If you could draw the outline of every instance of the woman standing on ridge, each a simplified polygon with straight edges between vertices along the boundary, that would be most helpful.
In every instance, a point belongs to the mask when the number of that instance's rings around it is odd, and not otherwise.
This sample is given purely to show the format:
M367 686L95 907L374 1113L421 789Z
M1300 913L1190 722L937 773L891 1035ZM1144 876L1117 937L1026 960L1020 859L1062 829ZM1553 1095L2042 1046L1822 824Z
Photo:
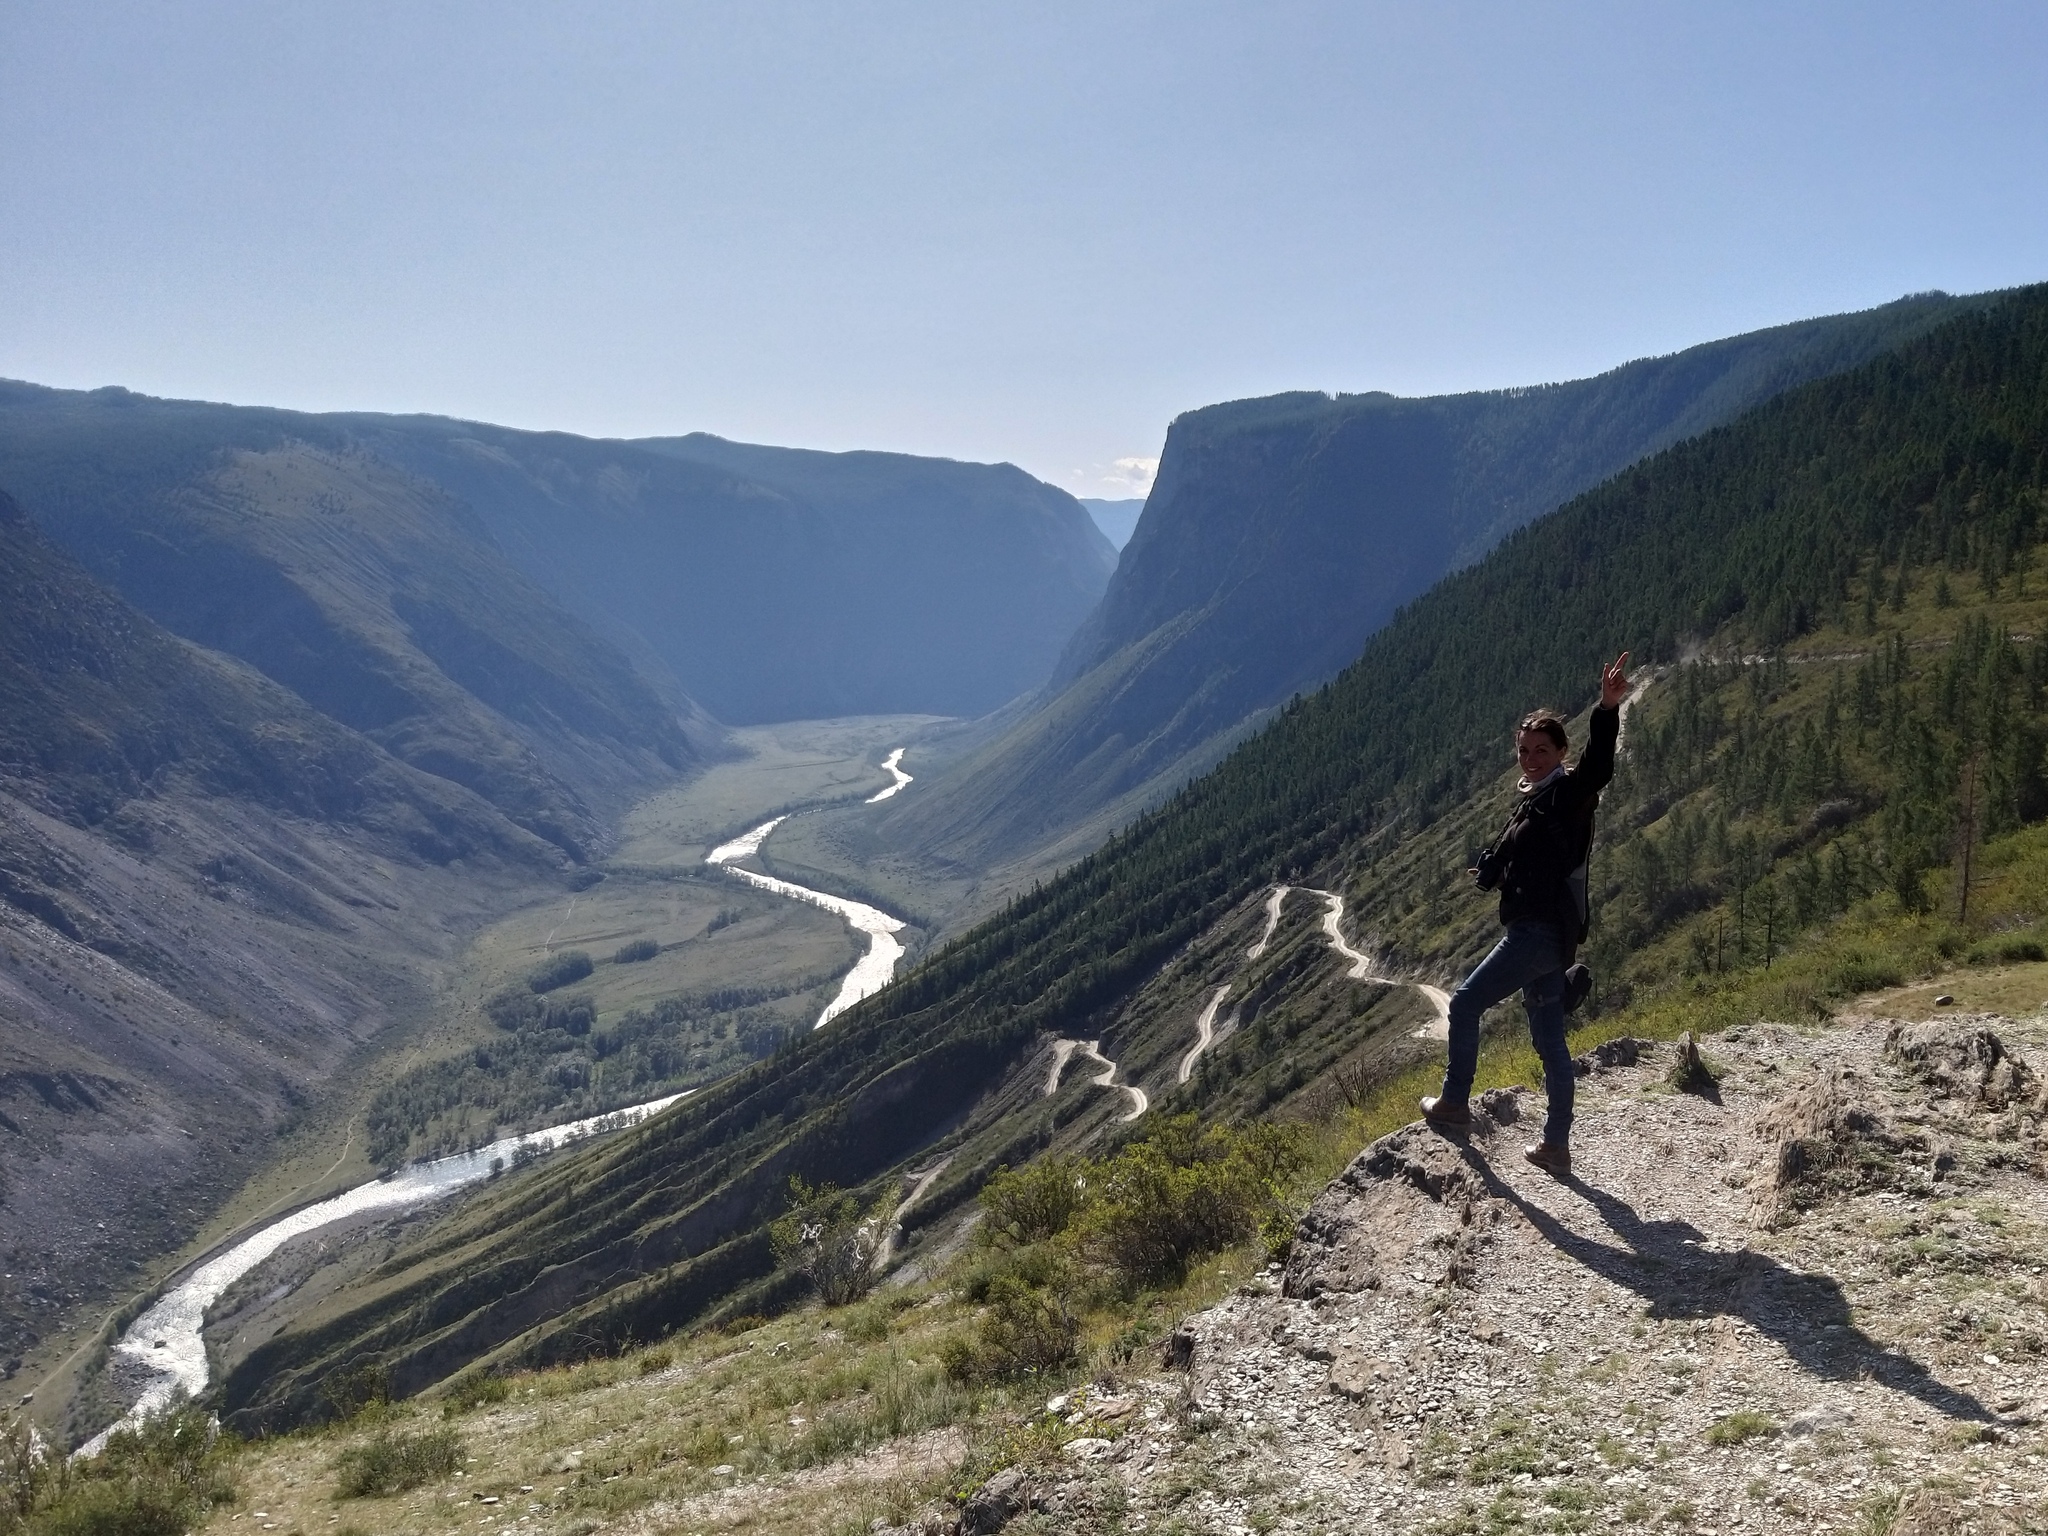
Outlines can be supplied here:
M1501 940L1451 997L1448 1010L1448 1062L1440 1094L1420 1100L1425 1121L1442 1129L1463 1129L1472 1123L1468 1100L1477 1062L1481 1016L1488 1007L1521 989L1531 1038L1544 1069L1548 1113L1541 1141L1523 1154L1530 1163L1562 1179L1570 1172L1569 1136L1574 1107L1574 1073L1566 1038L1566 973L1587 930L1586 872L1599 793L1612 780L1621 701L1629 690L1625 652L1602 671L1600 703L1592 713L1587 744L1576 765L1566 766L1567 738L1563 719L1549 711L1533 711L1517 725L1518 799L1502 833L1471 870L1481 890L1500 889Z

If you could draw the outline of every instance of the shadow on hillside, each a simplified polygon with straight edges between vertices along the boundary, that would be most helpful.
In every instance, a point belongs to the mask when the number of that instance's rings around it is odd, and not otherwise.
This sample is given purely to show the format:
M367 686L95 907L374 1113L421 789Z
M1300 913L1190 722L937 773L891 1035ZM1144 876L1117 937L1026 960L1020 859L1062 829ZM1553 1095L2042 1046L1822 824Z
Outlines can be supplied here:
M1682 1220L1646 1220L1624 1201L1573 1177L1567 1186L1587 1201L1623 1246L1605 1243L1578 1231L1526 1199L1475 1155L1470 1159L1491 1193L1513 1205L1549 1243L1572 1260L1645 1298L1655 1318L1738 1317L1778 1343L1799 1368L1817 1377L1846 1381L1866 1374L1888 1388L1911 1395L1947 1417L1991 1422L1994 1416L1975 1396L1942 1383L1919 1361L1877 1342L1854 1325L1851 1307L1840 1283L1830 1277L1799 1272L1749 1248L1730 1253L1712 1249L1701 1230Z

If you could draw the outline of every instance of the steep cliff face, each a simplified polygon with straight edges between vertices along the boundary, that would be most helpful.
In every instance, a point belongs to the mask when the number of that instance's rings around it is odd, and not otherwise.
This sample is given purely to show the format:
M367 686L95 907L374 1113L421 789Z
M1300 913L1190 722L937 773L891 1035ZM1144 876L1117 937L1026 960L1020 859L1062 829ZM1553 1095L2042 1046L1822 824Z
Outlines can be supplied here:
M1267 711L1336 674L1401 606L1523 524L1652 452L1705 430L1792 386L1852 367L1978 302L1935 295L1720 341L1568 384L1429 399L1291 394L1208 407L1179 418L1169 431L1158 479L1101 602L1066 646L1041 705L981 752L892 816L891 833L961 863L984 866L1038 850L1070 857L1134 811L1213 762Z
M1101 595L1116 555L1075 499L1015 468L873 452L827 453L735 443L703 434L620 443L415 420L352 418L366 445L464 497L522 571L670 676L722 721L735 724L868 713L983 714L1043 684L1067 639Z
M622 653L511 566L474 514L446 491L344 442L309 442L282 413L14 388L0 392L0 474L34 520L96 576L170 631L246 662L334 721L363 734L405 762L478 793L526 829L581 858L626 796L698 763L715 734L687 700L640 677Z
M279 581L299 587L333 628L335 585L351 587L343 605L389 608L390 597L361 590L366 577L433 611L420 620L387 612L352 626L352 649L380 621L441 670L467 666L457 684L504 679L512 658L550 670L605 713L602 751L691 757L707 746L692 700L730 724L875 712L979 715L1043 684L1067 639L1103 593L1116 554L1077 500L1016 468L883 453L822 453L734 443L704 435L634 441L599 440L428 417L304 413L152 399L120 390L68 392L0 381L0 478L57 539L164 623L211 622L207 642L312 622L276 611ZM331 655L346 709L375 708L400 662L343 656L326 637L289 643L301 662ZM221 613L253 578L260 614ZM309 486L315 457L335 485ZM589 722L560 719L572 735L590 736ZM548 756L520 718L525 745Z
M0 1374L11 1373L35 1341L86 1306L108 1304L147 1259L178 1248L240 1182L277 1154L275 1138L361 1045L428 1006L431 976L492 905L554 883L565 857L467 789L406 765L246 665L181 641L93 581L0 493L0 1271Z

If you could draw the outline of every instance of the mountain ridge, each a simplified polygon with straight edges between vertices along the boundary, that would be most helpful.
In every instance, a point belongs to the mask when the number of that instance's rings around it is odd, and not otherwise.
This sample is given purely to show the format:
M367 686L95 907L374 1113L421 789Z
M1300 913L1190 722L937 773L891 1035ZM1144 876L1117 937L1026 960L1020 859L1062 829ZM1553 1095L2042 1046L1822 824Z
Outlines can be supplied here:
M1101 602L1070 639L1035 710L926 788L921 804L892 812L886 834L939 860L985 868L1014 862L1033 872L1084 847L1223 755L1291 696L1333 677L1398 609L1522 524L1657 450L1714 425L1791 385L1839 371L1998 296L1920 295L1854 314L1793 323L1631 363L1582 381L1433 398L1298 392L1202 407L1170 426L1158 477Z
M1771 1006L1813 1010L1868 973L1850 956L1770 971L1771 949L1888 890L1910 904L1947 857L1959 789L1943 765L1978 741L2001 791L1977 832L2031 824L2048 806L2023 749L2041 729L2047 647L2020 648L1977 610L2037 634L2041 595L2025 595L2048 459L2048 290L2031 289L1958 317L1850 372L1803 386L1643 463L1517 533L1402 613L1331 686L1291 705L1217 769L822 1031L601 1150L489 1193L372 1272L360 1289L270 1340L223 1384L225 1407L252 1427L312 1412L321 1376L342 1359L379 1358L396 1390L415 1391L465 1364L544 1363L697 1319L771 1307L789 1294L765 1241L790 1174L855 1184L949 1157L907 1223L912 1254L937 1241L995 1167L1116 1130L1128 1104L1084 1081L1046 1087L1054 1039L1091 1041L1160 1107L1250 1118L1330 1094L1337 1079L1391 1082L1434 1048L1413 1036L1430 1011L1408 994L1338 970L1305 902L1264 924L1273 885L1311 886L1347 901L1354 940L1392 972L1448 980L1490 942L1491 917L1457 877L1478 824L1497 819L1506 726L1532 697L1584 702L1603 662L1623 648L1675 673L1646 696L1611 802L1596 879L1605 917L1593 951L1609 1007L1636 985L1710 1018L1732 986L1773 988ZM1237 991L1219 1043L1179 1081L1197 1016L1225 982ZM1821 633L1805 666L1744 661ZM1684 662L1699 640L1718 636L1732 656ZM1845 660L1840 635L1883 634Z

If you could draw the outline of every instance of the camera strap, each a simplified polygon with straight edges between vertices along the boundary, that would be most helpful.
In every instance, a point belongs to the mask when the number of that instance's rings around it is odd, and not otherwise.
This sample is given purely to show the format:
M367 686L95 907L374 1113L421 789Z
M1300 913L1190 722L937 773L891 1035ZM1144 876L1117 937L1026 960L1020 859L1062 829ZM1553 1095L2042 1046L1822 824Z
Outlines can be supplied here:
M1557 783L1553 781L1519 797L1500 832L1486 851L1489 856L1498 856L1504 844L1517 827L1539 813L1537 801L1554 797Z

